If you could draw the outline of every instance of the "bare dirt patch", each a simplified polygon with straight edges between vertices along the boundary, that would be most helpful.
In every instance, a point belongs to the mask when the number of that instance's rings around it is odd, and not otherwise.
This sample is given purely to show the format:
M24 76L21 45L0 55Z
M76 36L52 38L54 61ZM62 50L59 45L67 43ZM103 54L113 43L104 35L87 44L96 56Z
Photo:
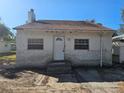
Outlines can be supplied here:
M31 68L26 69L22 68L8 69L10 67L11 63L14 64L15 64L15 60L16 58L15 54L9 54L0 57L0 93L124 93L124 67L121 65L113 67L107 68L83 68L85 67L78 68L74 68L71 74L63 74L51 75L47 74L45 69Z
M73 78L77 79L73 74L71 75L65 75L65 77L63 73L63 75L48 75L46 74L44 69L2 69L0 72L0 93L124 93L124 83L123 81L109 82L80 82L76 82L72 80L69 80L70 79L73 77ZM60 83L60 79L64 79L66 82L62 80ZM108 71L108 72L112 72L110 71ZM113 70L112 71L114 73ZM121 75L123 75L122 73ZM68 80L68 83L67 81Z

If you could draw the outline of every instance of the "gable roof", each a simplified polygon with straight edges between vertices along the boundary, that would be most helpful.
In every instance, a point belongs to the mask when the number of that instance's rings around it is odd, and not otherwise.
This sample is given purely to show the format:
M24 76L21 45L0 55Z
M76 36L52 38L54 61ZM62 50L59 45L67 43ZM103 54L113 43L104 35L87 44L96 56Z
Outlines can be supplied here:
M36 29L51 30L73 30L71 31L75 30L79 30L84 31L84 30L89 31L115 31L111 29L103 26L104 25L94 23L89 21L75 21L61 20L39 20L31 23L29 23L19 26L15 27L14 29L18 30L19 29Z

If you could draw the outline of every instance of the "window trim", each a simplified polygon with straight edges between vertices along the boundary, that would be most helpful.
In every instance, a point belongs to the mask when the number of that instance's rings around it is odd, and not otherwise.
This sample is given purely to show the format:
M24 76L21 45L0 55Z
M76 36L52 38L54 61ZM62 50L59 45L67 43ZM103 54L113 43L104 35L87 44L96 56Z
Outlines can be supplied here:
M74 50L85 50L89 50L89 44L90 46L89 39L88 39L76 38L78 39L74 39ZM83 45L81 46L86 46L88 47L86 49L84 48L76 48L76 40L87 40L87 42L88 40L87 45L85 41L85 45L82 43L81 45L79 42L79 46ZM78 44L77 45L78 47Z
M29 38L27 42L27 50L43 50L44 48L44 39L42 38ZM35 40L41 40L43 40L39 42L37 41L36 43ZM32 48L28 46L34 46L35 48ZM38 46L39 47L40 45L40 48L36 48ZM28 41L30 40L34 40L34 41Z

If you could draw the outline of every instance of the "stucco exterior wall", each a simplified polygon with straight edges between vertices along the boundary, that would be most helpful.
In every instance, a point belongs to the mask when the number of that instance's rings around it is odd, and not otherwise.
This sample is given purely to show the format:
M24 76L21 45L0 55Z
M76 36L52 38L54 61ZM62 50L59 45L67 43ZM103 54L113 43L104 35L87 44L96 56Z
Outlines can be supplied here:
M94 32L90 33L82 32L84 33L78 32L58 32L50 32L27 29L28 30L23 30L17 31L16 45L17 47L17 65L20 66L39 66L43 67L47 65L47 63L53 60L54 38L56 36L64 36L65 38L65 60L69 60L72 64L73 66L84 65L99 65L100 63L100 38L99 34ZM111 65L112 63L112 51L111 53L112 45L112 33L104 33L102 40L104 42L102 43L103 49L103 64L106 65ZM42 50L28 50L27 47L27 40L30 38L43 38L44 40L44 49ZM84 39L89 39L89 50L75 50L74 47L74 39L81 39L79 38Z
M119 57L120 53L120 42L116 41L113 41L112 46L112 52L113 56L112 57L113 63L120 63L120 57L119 59L120 55Z
M86 65L99 65L100 63L100 37L98 33L74 33L71 35L66 34L65 38L66 44L65 42L66 47L65 52L65 59L69 60L73 63L71 64L75 66ZM102 57L103 62L103 65L111 65L112 63L112 53L111 51L112 47L112 43L111 34L107 34L105 33L102 38L102 44L103 50L102 48L103 54L102 52L103 58ZM89 39L89 50L75 50L74 47L74 39ZM68 40L69 36L71 38L69 42Z
M119 55L120 59L120 63L123 63L124 61L124 42L120 42L120 57Z
M117 63L123 63L124 61L124 42L118 41L114 41L113 44L113 54L116 55L117 55L118 61L117 59ZM116 59L116 57L114 56L115 61Z
M113 52L112 50L113 55L119 55L120 53L120 42L116 41L113 41L112 46Z
M52 60L52 49L53 47L52 36L47 35L44 33L32 31L18 31L17 34L16 44L17 48L17 65L22 66L24 65L29 66L45 66L47 63L48 62L51 60ZM43 38L44 40L44 46L43 48L45 49L41 50L29 50L27 49L28 41L29 38Z

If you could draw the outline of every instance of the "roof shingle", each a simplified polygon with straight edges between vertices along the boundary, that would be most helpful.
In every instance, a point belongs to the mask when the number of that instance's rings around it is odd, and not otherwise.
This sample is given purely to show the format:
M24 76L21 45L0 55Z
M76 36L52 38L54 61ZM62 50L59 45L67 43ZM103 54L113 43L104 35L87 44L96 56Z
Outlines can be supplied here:
M105 27L102 25L87 21L74 21L60 20L39 20L32 23L28 23L20 26L18 26L13 29L27 29L31 28L36 29L51 30L80 30L95 31L115 31L109 28Z

